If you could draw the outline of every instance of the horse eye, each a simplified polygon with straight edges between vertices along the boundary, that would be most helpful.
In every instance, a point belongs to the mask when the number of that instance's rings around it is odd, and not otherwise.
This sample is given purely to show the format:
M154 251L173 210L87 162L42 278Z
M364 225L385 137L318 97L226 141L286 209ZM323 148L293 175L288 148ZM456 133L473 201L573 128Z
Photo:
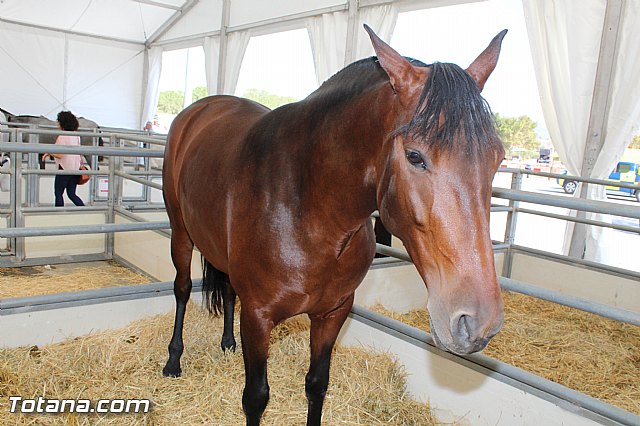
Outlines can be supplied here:
M409 162L413 165L417 167L421 167L422 169L426 169L426 165L424 160L419 152L413 151L407 151L406 156Z

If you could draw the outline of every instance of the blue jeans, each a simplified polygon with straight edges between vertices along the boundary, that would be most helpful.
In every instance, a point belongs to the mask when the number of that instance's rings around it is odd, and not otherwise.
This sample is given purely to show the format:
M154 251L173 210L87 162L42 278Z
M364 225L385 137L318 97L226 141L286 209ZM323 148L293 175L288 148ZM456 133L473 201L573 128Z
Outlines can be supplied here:
M77 185L80 175L56 175L54 183L55 207L64 206L63 192L66 190L68 198L77 206L84 206L83 202L76 194Z

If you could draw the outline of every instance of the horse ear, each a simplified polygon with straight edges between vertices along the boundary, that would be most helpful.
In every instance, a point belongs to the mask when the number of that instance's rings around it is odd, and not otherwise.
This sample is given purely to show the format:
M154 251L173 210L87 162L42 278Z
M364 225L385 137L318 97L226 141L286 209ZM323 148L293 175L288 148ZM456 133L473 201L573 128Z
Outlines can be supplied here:
M466 70L476 82L477 86L481 92L488 78L495 68L499 57L502 41L508 30L505 29L496 35L488 46L473 62Z
M378 37L368 25L364 24L365 29L369 35L378 60L380 64L389 77L392 88L397 93L400 85L408 79L413 69L412 65L408 61L392 48Z

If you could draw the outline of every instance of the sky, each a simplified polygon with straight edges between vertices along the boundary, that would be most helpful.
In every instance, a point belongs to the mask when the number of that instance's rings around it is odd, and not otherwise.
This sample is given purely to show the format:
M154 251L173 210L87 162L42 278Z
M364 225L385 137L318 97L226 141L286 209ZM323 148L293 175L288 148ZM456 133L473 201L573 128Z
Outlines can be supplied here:
M483 93L493 111L510 118L528 114L538 125L536 131L539 137L544 139L548 137L540 104L521 2L517 0L491 0L481 2L400 13L390 44L404 56L410 56L428 63L436 61L455 63L465 68L481 53L495 35L503 29L508 29L497 67L485 86ZM265 90L275 94L302 99L317 88L312 54L306 28L261 36L252 37L245 53L235 95L241 95L251 88ZM184 90L187 49L164 53L160 90ZM189 71L187 79L192 87L206 85L204 69L204 54L201 47L188 49Z

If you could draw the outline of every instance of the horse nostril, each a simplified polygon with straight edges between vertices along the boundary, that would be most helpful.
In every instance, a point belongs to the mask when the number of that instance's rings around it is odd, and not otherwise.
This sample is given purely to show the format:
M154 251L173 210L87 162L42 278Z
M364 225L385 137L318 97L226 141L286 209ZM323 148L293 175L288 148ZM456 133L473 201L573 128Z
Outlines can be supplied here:
M451 332L453 340L453 352L460 354L468 354L480 351L489 343L490 336L482 334L482 327L479 323L477 317L467 314L460 314L453 318L451 324Z
M466 341L470 340L470 326L471 316L463 314L459 316L454 332L457 337Z

